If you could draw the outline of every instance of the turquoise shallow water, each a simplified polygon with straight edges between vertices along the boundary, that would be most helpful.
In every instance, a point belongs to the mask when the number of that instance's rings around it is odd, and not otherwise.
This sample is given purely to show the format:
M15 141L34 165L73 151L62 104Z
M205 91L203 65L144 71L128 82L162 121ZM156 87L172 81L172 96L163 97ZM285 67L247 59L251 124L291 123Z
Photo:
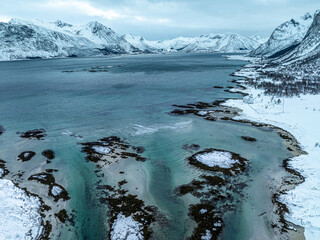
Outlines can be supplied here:
M248 125L223 121L212 122L190 116L172 116L167 113L173 110L172 104L185 104L199 101L206 102L228 98L240 98L240 95L228 93L221 89L214 89L214 85L225 87L234 85L229 74L242 67L246 63L239 61L229 61L220 54L174 54L170 55L149 55L83 59L60 59L5 62L0 63L0 123L7 130L0 138L0 158L6 160L8 168L18 170L16 156L27 149L40 153L23 167L32 172L43 164L40 152L47 148L56 151L56 158L50 167L60 170L53 175L59 183L66 187L71 197L68 208L75 210L76 228L70 231L62 231L59 239L106 239L107 234L106 221L106 208L99 203L95 188L97 180L94 174L94 166L85 161L80 146L76 143L94 141L100 138L115 135L125 139L132 145L143 146L147 149L144 155L149 159L143 165L147 175L147 189L157 207L166 214L169 220L168 225L154 234L159 239L185 239L190 232L187 214L188 204L174 194L174 189L181 184L186 184L202 173L188 165L185 159L190 153L182 149L182 145L194 143L199 144L202 149L215 147L235 152L250 160L249 187L245 190L248 197L240 200L238 212L228 215L223 239L248 239L253 236L251 220L250 215L257 215L270 207L270 201L259 200L271 197L260 187L266 187L264 176L272 171L280 171L281 160L290 156L280 137L270 129L260 129ZM45 128L48 135L44 141L28 141L18 138L15 132L28 130L36 128ZM107 72L90 72L83 70L99 66L110 66ZM240 140L242 135L252 136L259 140L254 144ZM79 139L61 133L68 131L84 137ZM253 210L248 206L256 204ZM107 175L106 180L113 178Z

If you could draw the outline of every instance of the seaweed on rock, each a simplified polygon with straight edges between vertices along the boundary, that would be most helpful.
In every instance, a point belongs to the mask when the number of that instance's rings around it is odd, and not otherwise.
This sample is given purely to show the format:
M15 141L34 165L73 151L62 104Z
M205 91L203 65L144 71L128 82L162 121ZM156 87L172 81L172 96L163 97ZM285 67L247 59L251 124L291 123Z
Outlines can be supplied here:
M44 172L46 173L40 173L32 175L27 179L30 181L36 181L48 186L49 188L48 195L52 197L53 197L55 202L59 201L61 199L65 201L70 199L70 198L67 191L61 185L57 184L53 175L49 172Z
M194 151L198 151L200 149L200 145L196 144L184 144L182 147L183 150Z
M136 221L142 225L142 234L145 240L151 238L152 232L150 226L156 219L155 215L158 215L156 207L150 206L146 206L143 200L139 199L136 195L129 194L126 190L121 189L121 186L127 181L120 181L119 184L119 188L115 188L111 186L107 185L99 186L99 189L102 189L104 196L100 197L100 202L108 205L110 217L109 224L111 229L119 214L123 214L126 217L132 217Z
M22 138L32 139L43 140L47 135L45 129L42 128L40 129L29 130L25 132L17 132L18 135Z
M55 216L63 223L67 223L67 222L71 224L72 225L74 225L74 215L72 214L67 214L69 213L65 210L67 209L63 209L61 210L57 213L55 213Z
M0 126L0 135L1 135L5 132L5 128L1 125Z
M31 151L24 151L26 152L21 152L23 153L19 154L17 160L20 161L24 162L27 161L31 160L36 154L35 152Z
M55 158L55 154L54 151L48 149L43 151L42 152L41 154L49 160L51 160Z
M6 163L5 161L0 159L0 178L2 178L8 174L9 172L10 171L6 168L5 163Z
M86 153L86 160L88 161L97 163L101 161L109 164L115 161L119 158L125 159L131 157L129 158L134 158L138 161L146 161L146 159L139 154L144 152L146 150L142 147L130 146L129 144L123 141L119 137L113 136L104 138L97 140L99 141L93 142L81 143L82 147L82 152Z
M252 142L256 142L257 140L257 139L252 137L246 136L241 136L242 139L246 141Z
M199 204L191 205L189 209L189 214L192 218L197 224L190 239L192 240L201 239L218 239L219 236L223 229L224 225L221 213L217 212L215 208L211 205L202 203L203 204ZM210 236L210 238L205 238L205 236Z
M205 173L201 175L187 184L183 184L175 189L176 194L181 197L185 195L190 194L199 199L200 204L191 204L189 207L189 214L196 224L190 239L218 239L223 230L224 226L223 215L229 211L236 211L237 207L244 195L243 189L247 186L246 181L247 160L243 158L238 154L218 149L211 148L198 152L187 158L190 164L204 170ZM223 162L222 166L212 166L199 162L198 156L214 152L219 154L210 156L207 160L211 160L211 156L221 158L215 161L231 161L227 163Z

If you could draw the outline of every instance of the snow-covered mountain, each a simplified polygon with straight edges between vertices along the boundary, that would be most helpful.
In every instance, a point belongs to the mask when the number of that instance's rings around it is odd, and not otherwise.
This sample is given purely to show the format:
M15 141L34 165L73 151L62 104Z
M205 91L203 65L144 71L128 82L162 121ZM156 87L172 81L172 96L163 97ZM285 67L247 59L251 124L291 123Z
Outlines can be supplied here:
M265 37L263 37L256 35L252 35L254 36L250 36L249 38L259 43L259 44L263 44L267 42L269 38Z
M320 61L320 11L317 11L312 19L313 20L305 35L299 43L292 49L285 51L279 52L279 56L272 58L262 59L263 67L263 71L274 77L276 75L279 81L288 82L289 78L292 89L287 90L292 92L296 88L295 92L313 93L313 94L318 92L318 83L320 80L320 67L319 69ZM293 86L294 81L301 85Z
M169 39L171 40L153 41L147 41L147 44L151 46L159 51L164 52L175 52L180 51L185 48L189 44L194 42L194 40L193 38L183 37L177 37L179 38Z
M111 29L97 22L91 22L83 26L77 26L59 21L52 23L47 23L40 21L26 21L17 19L13 19L8 23L0 23L0 60L8 60L32 58L46 58L57 57L80 56L86 57L89 56L100 56L104 54L114 54L131 53L139 50L134 47Z
M211 34L193 38L181 37L169 40L157 41L149 41L140 36L137 37L130 34L119 35L111 29L98 22L91 22L85 25L74 25L60 21L48 23L37 20L27 20L13 19L8 23L0 23L0 60L9 60L35 58L44 58L61 57L78 56L82 57L95 56L100 56L108 54L156 53L179 52L248 52L260 46L258 38L255 39L232 33L224 34Z
M310 60L320 59L320 11L318 12L317 12L312 23L305 36L297 47L291 51L277 59L277 62L286 63L292 63L300 61L304 61L306 62Z
M226 34L215 34L203 35L199 37L194 39L195 41L184 48L183 51L188 52L247 52L257 48L260 44L256 41L242 35L233 33L228 33Z
M216 34L202 35L199 37L189 38L183 37L179 37L174 39L161 41L147 41L146 43L159 51L170 52L247 52L252 50L256 48L260 45L257 41L239 34L231 33L225 34Z
M73 33L77 36L85 37L86 38L95 43L99 45L101 49L104 49L104 51L108 51L111 53L130 53L136 51L138 51L138 49L134 48L130 43L125 40L115 32L111 29L98 22L94 21L96 22L91 22L83 26L78 26L73 29Z
M136 48L145 53L153 53L158 51L158 49L153 47L154 46L149 45L147 40L146 40L141 36L134 36L131 34L124 34L122 37L122 38Z
M313 20L313 16L309 13L308 13L298 19L292 19L284 23L277 27L271 35L268 41L255 50L251 52L250 56L259 56L272 57L276 57L285 53L296 47L302 40L306 34Z
M40 58L60 57L75 56L73 55L82 56L88 56L101 54L96 45L86 38L73 36L72 34L68 34L61 32L35 24L32 22L27 22L14 19L7 23L0 23L0 60L10 60L31 58L42 57Z

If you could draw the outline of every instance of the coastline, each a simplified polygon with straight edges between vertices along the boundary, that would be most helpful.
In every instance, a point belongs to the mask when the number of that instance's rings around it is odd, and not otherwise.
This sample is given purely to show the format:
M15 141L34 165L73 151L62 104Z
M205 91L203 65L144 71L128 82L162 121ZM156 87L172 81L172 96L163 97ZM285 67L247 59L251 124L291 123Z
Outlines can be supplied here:
M44 236L45 230L46 232L41 212L41 201L38 197L28 194L28 192L22 189L17 186L10 180L4 179L0 179L0 198L1 202L0 211L0 235L6 239L16 238L31 239L37 239Z
M243 110L231 119L239 121L247 121L259 124L265 124L288 133L297 141L295 145L302 149L294 152L295 157L283 160L283 167L290 173L296 176L295 180L288 180L284 179L278 191L273 200L278 207L280 218L294 225L286 227L298 233L297 225L304 228L304 235L306 239L315 239L320 233L320 221L317 212L319 212L320 206L316 199L320 199L320 187L319 189L320 178L316 176L320 169L320 163L316 162L320 155L320 147L316 137L320 135L320 130L315 123L320 121L320 108L315 105L320 102L320 95L303 95L299 97L283 97L279 98L265 95L263 90L256 89L245 84L247 79L254 78L259 78L259 72L255 69L253 65L249 65L232 75L246 79L237 81L241 88L232 90L241 93L245 96L250 96L239 100L231 99L227 100L222 106L237 108ZM242 58L232 58L239 61ZM247 61L251 59L246 58L242 60Z
M263 126L269 127L275 129L284 140L287 144L287 147L291 148L292 152L297 156L298 156L304 153L303 149L301 149L298 143L295 139L289 132L289 130L283 130L281 126L279 127L271 122L265 124L266 120L265 122L263 119L252 122L251 119L250 117L246 118L244 110L240 116L238 116L241 107L242 100L234 100L230 100L226 99L227 102L223 101L217 101L213 106L220 109L216 110L223 112L221 119L241 122L259 127L260 126L265 127ZM134 189L135 185L141 185L136 183L141 182L145 183L145 178L149 177L144 175L140 176L139 180L132 182L132 180L128 179L129 180L126 184L126 179L123 180L122 177L125 177L126 173L125 175L119 175L119 180L118 178L114 179L114 185L119 185L119 190L128 190L138 195L139 199L146 194L145 193L147 186L142 187L144 188ZM188 110L189 112L193 112L195 115L207 118L206 120L210 120L214 121L214 115L210 118L209 118L211 111L210 110L206 111L206 107L211 107L210 104L201 103L197 103L195 108L196 110ZM284 189L278 189L277 185L285 188L284 191L292 190L293 188L288 189L288 186L291 185L295 186L299 184L297 183L289 184L286 182L281 183L281 181L273 181L270 178L270 185L275 186L272 190L277 193L281 193L281 197L284 193L280 192ZM119 163L115 164L112 166L107 167L103 169L96 169L99 170L101 171L96 175L107 173L104 175L108 176L108 172L112 171L119 172L119 174L122 167L119 161ZM283 160L283 166L287 171L289 175L289 173L295 175L299 178L301 176L304 182L304 177L289 164L289 160ZM230 88L230 86L227 86L225 91L241 93L244 95L248 95L249 93L254 92L255 89L243 88L239 86L240 89ZM286 205L282 203L282 199L279 200L280 197L275 195L274 198L268 198L268 200L273 199L274 201L274 206L278 208L283 207L282 212L284 217ZM235 101L239 106L231 112L233 113L226 114L226 111L220 110L225 105L231 104ZM130 166L125 166L129 169L126 172L135 172L136 162L134 162L132 167L132 171L130 170ZM299 229L297 231L303 235L303 229ZM277 209L272 212L274 216L278 216L276 213ZM119 220L123 220L122 215L118 214ZM302 237L291 237L297 239L305 239ZM281 105L274 105L277 107L281 110ZM127 152L126 154L122 155L126 157L129 156ZM142 172L143 168L139 168L139 172ZM245 119L250 119L250 120L242 120L242 116ZM262 110L265 110L264 105L263 103ZM257 108L253 111L257 114ZM269 230L272 231L272 229L270 226ZM121 162L121 163L125 164L125 161ZM238 112L235 115L234 112ZM260 92L256 95L261 94ZM250 105L244 104L245 106ZM141 163L136 163L139 165ZM240 102L240 104L237 102L238 101ZM261 102L256 103L260 104ZM152 202L150 198L151 204ZM250 108L251 110L251 103ZM299 181L299 179L296 180ZM298 228L298 226L295 227Z

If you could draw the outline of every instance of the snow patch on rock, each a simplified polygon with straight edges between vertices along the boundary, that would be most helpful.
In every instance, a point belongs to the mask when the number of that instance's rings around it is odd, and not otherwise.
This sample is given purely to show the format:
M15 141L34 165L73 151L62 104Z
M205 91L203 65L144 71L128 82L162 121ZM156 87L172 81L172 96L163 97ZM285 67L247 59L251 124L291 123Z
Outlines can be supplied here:
M142 224L136 221L132 218L132 216L127 217L121 213L120 213L115 221L112 226L111 236L111 240L121 240L125 239L132 240L140 240L144 239L143 235L141 233L142 228Z
M232 168L235 163L239 163L237 162L239 161L232 159L232 155L230 152L216 151L211 151L213 152L204 153L200 154L195 157L197 161L210 167L217 167L215 166L222 168Z
M96 153L103 154L101 155L107 154L111 152L111 149L109 147L99 146L93 146L92 148Z
M197 114L201 116L204 116L208 114L210 112L206 111L201 110L201 112L200 110Z
M63 189L61 187L57 186L53 186L51 190L52 195L56 197L57 196L58 196L62 193Z
M200 213L203 214L207 213L207 209L202 209L201 208Z
M212 237L212 235L210 231L208 230L206 230L206 235L201 237L201 240L210 240Z

